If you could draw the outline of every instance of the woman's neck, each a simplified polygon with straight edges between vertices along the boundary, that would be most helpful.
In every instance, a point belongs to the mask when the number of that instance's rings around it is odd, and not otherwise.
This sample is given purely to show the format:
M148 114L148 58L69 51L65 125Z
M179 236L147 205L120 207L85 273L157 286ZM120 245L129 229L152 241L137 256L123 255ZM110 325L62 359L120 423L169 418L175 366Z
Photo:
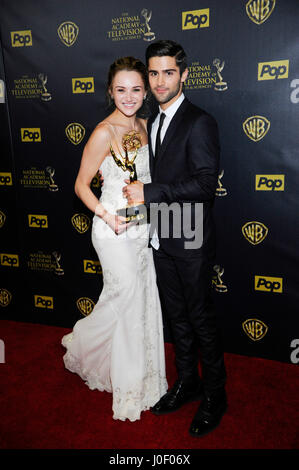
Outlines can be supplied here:
M123 126L129 129L133 129L137 130L137 119L136 114L132 116L129 117L120 112L117 108L112 114L111 116L113 116L119 125Z

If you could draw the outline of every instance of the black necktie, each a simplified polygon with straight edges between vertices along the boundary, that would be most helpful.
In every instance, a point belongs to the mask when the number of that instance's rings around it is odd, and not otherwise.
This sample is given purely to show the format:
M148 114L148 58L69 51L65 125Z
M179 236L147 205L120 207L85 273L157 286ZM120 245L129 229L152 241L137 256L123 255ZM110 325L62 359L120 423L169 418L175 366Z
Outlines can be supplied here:
M159 125L156 138L155 149L155 157L157 157L161 146L161 138L160 140L161 129L163 125L164 120L166 116L163 112L162 114L161 112L160 117Z

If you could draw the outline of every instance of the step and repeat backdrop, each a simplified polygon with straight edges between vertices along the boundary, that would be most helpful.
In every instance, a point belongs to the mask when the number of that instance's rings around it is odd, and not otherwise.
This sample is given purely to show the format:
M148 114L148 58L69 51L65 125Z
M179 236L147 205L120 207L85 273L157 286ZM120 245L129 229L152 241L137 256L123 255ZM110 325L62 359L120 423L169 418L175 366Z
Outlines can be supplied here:
M90 313L102 290L101 266L91 243L91 224L93 216L75 196L74 187L83 149L93 129L111 110L106 103L105 90L108 67L117 57L131 55L144 59L145 49L155 39L172 39L182 44L188 56L189 74L184 92L190 100L213 115L218 122L222 149L221 163L215 200L215 215L218 233L218 254L214 269L213 290L226 351L295 363L299 362L298 266L299 212L298 183L299 158L298 143L299 99L299 51L298 30L299 2L295 0L216 0L160 1L114 0L107 2L96 0L46 0L40 1L2 0L0 17L1 37L0 78L1 150L0 173L0 275L0 315L4 319L72 327L75 321ZM100 181L96 174L91 184L93 191L100 196ZM166 340L171 340L165 324Z

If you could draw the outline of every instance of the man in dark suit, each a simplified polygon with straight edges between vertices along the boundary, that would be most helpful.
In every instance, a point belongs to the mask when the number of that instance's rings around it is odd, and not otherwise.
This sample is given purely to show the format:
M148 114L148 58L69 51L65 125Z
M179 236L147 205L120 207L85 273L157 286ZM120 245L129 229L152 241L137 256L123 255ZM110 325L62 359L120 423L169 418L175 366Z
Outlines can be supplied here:
M138 181L124 188L124 193L129 202L144 200L146 206L157 210L151 213L152 246L163 312L169 323L175 350L175 358L178 378L173 386L151 410L154 414L159 415L175 411L188 402L202 399L188 432L194 436L201 436L211 431L219 424L227 406L225 389L226 373L211 295L212 270L215 254L215 229L212 214L212 210L217 182L219 163L219 146L217 125L213 117L187 100L183 93L183 84L188 74L185 52L180 45L172 41L159 41L147 47L146 56L150 88L159 105L159 113L148 120L150 163L152 182L144 185ZM165 210L159 219L159 205L168 206L168 225L165 230ZM199 377L198 369L199 351L201 356L202 378ZM179 214L173 207L182 209ZM197 235L202 232L202 241Z

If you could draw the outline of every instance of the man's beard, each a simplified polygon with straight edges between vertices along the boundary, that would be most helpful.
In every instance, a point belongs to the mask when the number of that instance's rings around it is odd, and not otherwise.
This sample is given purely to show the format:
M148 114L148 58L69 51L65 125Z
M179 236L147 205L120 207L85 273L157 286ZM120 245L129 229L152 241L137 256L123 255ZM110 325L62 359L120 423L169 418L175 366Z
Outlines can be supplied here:
M179 82L177 87L176 90L170 92L165 96L163 98L156 95L156 94L154 95L159 103L163 104L167 103L173 99L179 92L181 87L181 82Z

